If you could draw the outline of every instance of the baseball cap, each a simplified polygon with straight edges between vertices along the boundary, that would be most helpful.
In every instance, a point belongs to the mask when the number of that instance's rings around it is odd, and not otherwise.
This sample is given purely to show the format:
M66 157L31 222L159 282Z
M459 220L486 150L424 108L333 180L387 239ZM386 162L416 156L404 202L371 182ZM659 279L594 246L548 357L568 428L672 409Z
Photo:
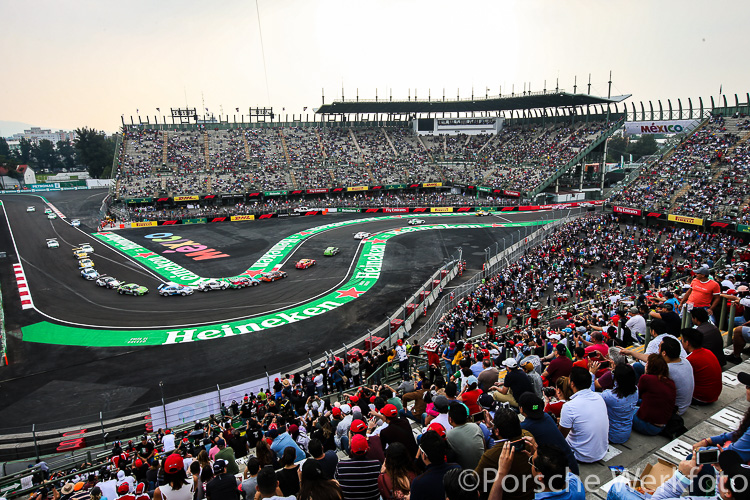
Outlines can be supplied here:
M398 415L398 411L396 407L392 404L387 404L381 409L380 413L384 416L389 418L393 418L397 416Z
M144 493L145 489L145 483L141 482L137 484L136 489L136 494L140 495Z
M223 472L224 468L226 467L227 463L224 459L219 459L214 462L213 466L213 470L215 474L217 474Z
M634 307L630 307L632 308L629 308L629 313L632 314L639 314L639 312L638 308Z
M350 405L346 404L342 404L340 407L340 410L342 413L347 415L351 413L352 410Z
M750 387L750 373L746 372L740 372L737 374L737 378L740 383L746 386Z
M294 424L291 424L288 428L288 432L289 434L293 434L299 431L299 429L298 425Z
M366 437L360 434L355 434L352 438L350 445L350 449L353 454L360 454L364 453L368 450L369 446Z
M529 418L536 419L541 419L544 415L544 403L541 398L530 392L526 392L520 396L518 403Z
M339 407L336 407L332 408L332 414L335 416L340 416L341 414L341 410Z
M732 498L739 500L745 500L750 499L750 488L747 487L750 483L750 466L745 463L737 452L733 450L727 450L720 453L719 458L719 464L724 475L728 476L728 484L732 494Z
M488 393L484 393L478 398L478 402L481 407L486 409L490 409L495 401L492 395Z
M136 468L139 468L143 466L143 462L142 459L139 458L135 460L134 464Z
M117 493L120 494L125 494L129 492L129 485L127 482L123 482L117 486ZM71 493L73 488L73 483L68 483L71 487Z
M437 433L440 437L445 438L446 434L445 427L441 424L436 422L432 422L427 428L426 431L433 431Z
M517 361L513 358L508 358L504 360L502 364L506 367L510 369L513 369L517 367Z
M470 385L475 384L473 383L478 383L477 377L473 375L470 375L467 379L467 384Z
M433 399L433 403L434 407L438 412L443 413L447 413L449 407L449 403L448 398L442 395L438 395Z
M178 454L174 453L169 456L165 462L164 468L165 472L171 474L175 473L184 468L184 462L182 457Z
M397 341L397 345L403 345L403 341L402 339L398 339Z
M708 276L710 273L709 269L706 267L701 267L693 271L695 274L699 274L703 275Z
M750 287L749 289L748 286L742 285L738 287L737 286L737 291L740 292L745 292L750 291Z
M324 473L320 464L318 460L306 460L302 466L301 476L303 480L309 480L324 479L325 477Z
M353 434L354 433L358 433L362 432L366 430L368 426L367 425L363 420L359 419L356 419L352 421L350 428Z
M216 444L218 447L222 447L226 446L226 443L224 439L223 438L219 438L218 440L217 438Z

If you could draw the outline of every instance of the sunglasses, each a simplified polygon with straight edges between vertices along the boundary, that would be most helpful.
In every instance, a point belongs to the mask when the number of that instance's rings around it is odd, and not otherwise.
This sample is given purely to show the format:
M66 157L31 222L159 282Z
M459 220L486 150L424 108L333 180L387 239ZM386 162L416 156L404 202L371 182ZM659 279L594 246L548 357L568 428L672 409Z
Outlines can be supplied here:
M529 457L528 463L530 466L535 468L535 466L533 462L533 456Z

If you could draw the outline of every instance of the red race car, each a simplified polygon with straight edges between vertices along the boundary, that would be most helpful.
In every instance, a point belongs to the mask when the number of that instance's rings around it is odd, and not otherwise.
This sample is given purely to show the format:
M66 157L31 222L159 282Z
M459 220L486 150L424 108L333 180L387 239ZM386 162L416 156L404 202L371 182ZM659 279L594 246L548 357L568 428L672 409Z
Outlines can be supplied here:
M272 271L260 274L260 280L266 282L271 282L287 277L287 273L282 271Z
M296 261L295 267L298 269L306 269L316 264L316 261L313 259L302 259L297 262Z

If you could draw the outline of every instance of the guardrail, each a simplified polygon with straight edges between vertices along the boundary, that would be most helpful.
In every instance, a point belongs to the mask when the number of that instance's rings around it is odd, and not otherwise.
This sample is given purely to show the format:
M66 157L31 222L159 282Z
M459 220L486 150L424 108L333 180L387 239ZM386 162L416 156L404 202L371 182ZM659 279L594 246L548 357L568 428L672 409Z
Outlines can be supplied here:
M8 365L7 350L7 343L5 326L4 315L4 311L2 297L2 292L0 289L0 364L6 366Z

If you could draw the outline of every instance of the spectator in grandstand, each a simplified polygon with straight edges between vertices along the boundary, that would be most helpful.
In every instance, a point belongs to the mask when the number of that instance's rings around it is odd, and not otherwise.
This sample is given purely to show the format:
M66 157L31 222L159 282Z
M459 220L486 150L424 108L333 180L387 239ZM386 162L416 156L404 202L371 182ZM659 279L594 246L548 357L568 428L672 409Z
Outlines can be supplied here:
M272 498L276 500L295 500L295 497L291 496L282 497L279 487L279 482L273 468L266 466L261 469L257 477L257 485L256 487L257 493L255 498L262 498L260 499ZM232 490L237 491L236 486ZM228 477L229 480L234 478ZM212 500L210 496L208 500ZM227 480L227 485L229 484Z
M529 393L525 393L520 399L519 406L520 412L525 418L521 425L522 430L530 432L537 444L548 444L556 447L564 452L567 457L568 465L573 472L577 475L579 470L578 463L572 450L565 439L562 435L556 423L550 415L544 411L544 401L533 394Z
M386 449L385 458L378 480L378 488L383 499L402 498L408 496L411 490L411 484L416 476L416 471L413 464L413 457L409 455L405 446L400 443L393 443Z
M592 463L602 459L606 453L609 427L609 423L606 405L601 395L594 392L590 389L592 385L592 377L587 369L575 366L571 369L570 384L573 393L568 402L563 405L560 416L559 429L574 452L577 460L584 463Z
M690 284L689 290L684 294L680 300L680 308L687 303L689 311L695 308L705 308L710 318L713 317L714 312L719 303L719 296L721 292L719 284L714 280L709 278L710 272L709 268L704 267L695 270L695 277Z
M680 331L682 345L688 353L687 360L693 369L694 389L692 403L700 405L710 404L717 401L722 391L722 369L715 355L709 350L702 347L703 333L697 329L684 329Z
M429 500L445 498L445 490L443 482L443 478L449 470L456 469L460 470L461 466L454 463L446 463L447 446L445 440L433 431L428 431L422 435L417 456L425 465L425 472L414 479L411 486L410 500Z
M470 420L471 415L468 407L459 400L450 404L449 413L449 421L452 427L446 434L446 439L447 443L456 455L456 460L463 469L474 469L482 456L484 452L484 438L481 428L476 424Z
M297 497L298 500L315 500L320 499L343 500L343 493L340 486L337 481L327 477L324 473L320 463L316 460L306 460L302 466L301 475L300 491Z
M680 357L680 351L681 345L679 341L670 336L663 338L659 350L662 357L668 365L669 378L674 382L676 390L676 398L675 403L677 407L677 415L683 415L691 403L694 390L694 383L692 366L687 360Z
M572 361L568 356L567 346L561 342L555 346L554 352L554 359L550 361L546 369L542 374L542 378L547 381L549 386L554 387L558 379L563 376L569 376L573 365Z
M505 443L509 442L516 447L516 453L509 472L516 480L508 484L513 484L513 489L504 489L503 499L530 499L534 497L531 469L526 455L521 450L531 451L531 448L527 448L523 437L533 435L528 431L522 430L521 422L514 411L507 408L500 408L494 413L492 434L496 444L491 448L484 452L475 467L475 471L481 479L480 486L482 496L488 495L492 485L490 481L486 479L493 476L488 472L496 467ZM525 393L521 398L531 395L531 393Z
M296 449L292 447L287 447L284 450L281 460L283 467L276 475L279 482L279 488L284 496L295 497L300 488L299 477L299 465L295 465L296 453Z
M491 388L493 397L497 401L506 402L515 407L518 406L517 400L524 392L534 392L533 384L528 377L525 372L519 369L517 361L513 358L509 358L502 361L507 370L506 375L502 383L497 383Z
M247 500L254 497L256 493L257 480L257 476L260 470L260 464L256 457L250 457L246 464L245 478L240 485L240 487L244 495L244 499Z
M378 481L381 465L379 461L365 458L369 446L366 437L358 434L353 436L350 445L350 459L340 461L337 466L335 477L342 489L344 499L370 499L375 500L379 499Z
M636 383L636 374L632 367L624 362L618 362L613 369L614 387L603 391L602 396L606 404L609 421L609 442L619 444L627 442L630 437L633 424L633 416L637 408L639 394Z
M669 369L666 361L658 354L649 354L645 374L640 377L638 387L641 403L633 419L633 430L646 435L656 435L663 431L665 426L676 410L676 389L674 381L669 378Z
M385 449L391 443L396 442L400 442L406 446L410 453L416 455L417 444L409 422L405 417L400 417L397 408L392 404L387 404L381 408L379 412L383 419L388 425L383 429L379 431L379 434L382 445Z
M195 489L192 476L188 476L185 470L183 458L179 454L173 453L165 460L163 469L164 477L164 483L159 485L154 492L153 500L192 500ZM225 497L217 496L211 500L225 500ZM233 490L236 490L236 482Z

